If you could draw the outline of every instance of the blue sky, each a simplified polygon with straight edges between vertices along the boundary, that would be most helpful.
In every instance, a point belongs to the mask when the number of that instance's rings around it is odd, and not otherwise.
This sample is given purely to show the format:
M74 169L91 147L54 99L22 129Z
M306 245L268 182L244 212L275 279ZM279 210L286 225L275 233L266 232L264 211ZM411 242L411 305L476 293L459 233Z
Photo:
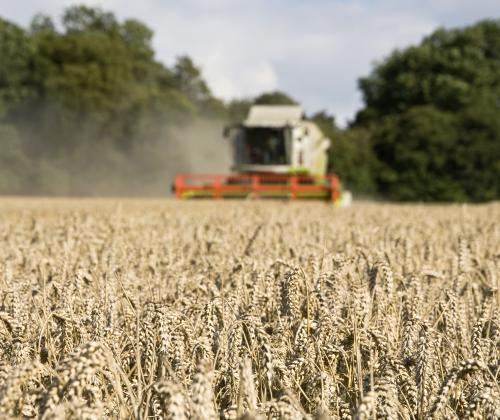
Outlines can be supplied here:
M226 99L257 94L263 91L281 89L289 93L303 104L309 112L325 109L335 114L340 123L350 120L361 105L361 97L357 87L357 78L368 74L374 62L386 56L395 48L400 48L416 43L439 26L449 27L466 25L485 18L500 18L500 0L284 0L60 0L0 0L0 16L26 26L37 11L59 17L66 6L73 4L96 5L113 12L120 18L139 18L155 31L154 45L159 60L171 65L179 54L188 54L201 66L210 86L214 93Z

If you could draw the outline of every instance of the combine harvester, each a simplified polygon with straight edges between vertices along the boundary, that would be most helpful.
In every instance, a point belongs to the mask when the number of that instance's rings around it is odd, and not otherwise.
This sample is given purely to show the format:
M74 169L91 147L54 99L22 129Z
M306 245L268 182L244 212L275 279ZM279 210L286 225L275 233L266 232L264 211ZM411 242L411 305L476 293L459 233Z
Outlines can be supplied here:
M343 194L338 177L334 174L327 174L328 152L331 142L323 134L316 124L303 118L304 114L301 106L253 105L250 110L247 119L242 123L226 127L223 135L230 138L232 144L234 164L232 168L234 173L224 175L204 174L180 174L175 177L173 189L177 198L263 198L296 199L320 199L329 200L338 205L348 204L351 195L347 192Z

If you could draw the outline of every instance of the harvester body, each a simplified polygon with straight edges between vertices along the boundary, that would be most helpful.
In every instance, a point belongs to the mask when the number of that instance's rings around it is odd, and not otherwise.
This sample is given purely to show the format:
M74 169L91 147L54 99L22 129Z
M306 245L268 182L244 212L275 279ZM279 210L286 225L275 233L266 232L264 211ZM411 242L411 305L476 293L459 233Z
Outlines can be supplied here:
M330 141L313 122L305 120L301 106L256 105L251 107L247 118L241 123L226 127L224 134L231 143L233 155L233 173L225 175L191 174L176 175L174 188L177 198L205 197L210 198L279 198L328 199L338 203L340 196L340 184L335 174L327 174L328 152Z

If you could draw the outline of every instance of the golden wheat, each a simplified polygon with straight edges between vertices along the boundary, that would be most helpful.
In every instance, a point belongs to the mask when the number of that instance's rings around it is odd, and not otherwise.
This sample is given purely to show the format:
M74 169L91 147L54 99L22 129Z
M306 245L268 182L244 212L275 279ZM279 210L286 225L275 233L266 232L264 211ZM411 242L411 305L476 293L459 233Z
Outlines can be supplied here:
M226 419L349 419L500 418L500 291L500 205L419 205L357 204L348 209L334 209L323 203L241 202L179 202L167 201L2 199L0 205L0 413L1 417L53 419L79 418Z

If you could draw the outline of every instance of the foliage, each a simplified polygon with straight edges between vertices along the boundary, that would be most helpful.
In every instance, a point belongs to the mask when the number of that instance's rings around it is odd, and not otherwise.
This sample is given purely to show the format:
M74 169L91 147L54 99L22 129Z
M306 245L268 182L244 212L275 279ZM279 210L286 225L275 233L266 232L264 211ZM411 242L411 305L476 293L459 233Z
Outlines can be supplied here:
M230 101L227 105L228 119L231 122L235 123L243 121L247 116L249 110L253 103L253 100L250 98L244 98L242 99L234 99Z
M372 133L373 151L382 166L374 173L380 192L393 199L404 200L484 201L500 197L500 73L500 21L484 21L468 28L449 30L440 29L427 38L419 45L395 52L384 61L376 66L370 76L359 80L366 106L358 113L354 126L370 129Z
M5 175L2 192L35 192L41 187L43 193L79 193L61 188L71 184L73 179L79 175L73 169L78 166L82 167L84 159L99 159L101 164L127 156L131 160L135 149L160 149L169 141L166 134L198 117L225 118L226 110L223 103L212 95L198 68L189 57L180 57L171 69L155 60L152 44L153 32L141 22L131 19L120 21L111 13L86 6L76 6L66 9L58 26L49 17L39 14L34 17L28 31L0 19L0 123L9 128L0 130L0 142L11 144L15 132L16 148L31 168L30 172L42 171L35 180L19 170ZM13 163L8 147L0 149L0 158ZM57 178L56 173L63 173L70 178L53 183L40 181ZM107 150L108 156L98 155Z
M29 83L30 71L29 66L33 51L32 43L28 35L20 28L0 18L0 119L6 111L8 104L16 104L31 95L31 87Z
M272 92L264 93L258 96L254 99L253 103L259 105L295 105L298 103L287 94L283 92L279 91L274 91Z
M270 92L265 92L253 98L232 99L227 105L227 117L230 122L239 122L245 119L251 106L254 105L297 105L297 102L284 92L278 91L274 91Z
M451 200L455 197L462 200L468 198L461 189L459 181L453 178L452 169L449 158L457 147L457 124L453 114L438 110L431 106L412 107L404 113L383 118L376 128L374 134L374 150L381 163L378 179L382 193L392 198L407 200L431 200L436 197L445 200Z

